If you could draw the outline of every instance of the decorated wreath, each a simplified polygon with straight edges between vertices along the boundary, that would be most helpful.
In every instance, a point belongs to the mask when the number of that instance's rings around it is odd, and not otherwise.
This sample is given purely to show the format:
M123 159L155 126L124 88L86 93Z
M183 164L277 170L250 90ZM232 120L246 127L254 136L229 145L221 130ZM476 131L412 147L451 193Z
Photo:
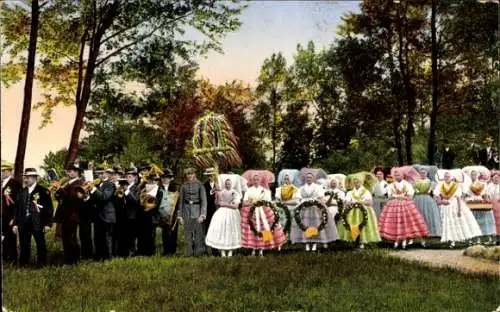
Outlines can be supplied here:
M287 206L281 203L274 203L275 207L280 209L284 211L286 216L286 220L285 224L284 229L285 232L289 233L291 228L292 217L290 211Z
M271 202L264 200L259 200L251 206L249 211L248 218L248 222L251 230L254 234L256 236L260 239L264 239L266 241L272 239L272 234L269 232L273 232L276 227L279 223L279 213L276 207ZM270 227L270 231L265 231L259 232L256 228L253 219L254 214L257 207L269 207L273 211L274 217L274 222Z
M294 218L298 226L305 234L306 238L310 238L318 235L319 231L324 229L328 221L328 211L326 206L320 202L316 200L307 200L298 205L295 211ZM313 227L309 227L305 226L302 222L301 213L303 209L308 208L312 208L315 207L319 208L321 212L321 223L317 228Z
M362 229L367 225L368 221L368 213L366 207L364 206L360 203L355 203L353 204L347 205L343 210L341 214L341 218L343 226L348 230L346 231L350 231L353 236L354 241L358 237ZM348 213L353 209L357 209L355 208L360 209L361 213L362 211L363 219L361 223L357 225L353 225L349 224L347 219Z
M335 216L335 220L337 223L340 219L340 217L344 208L344 204L336 192L332 191L327 191L326 193L325 191L325 196L330 196L327 201L326 205L328 206L330 205L332 200L334 200L337 202L338 212Z

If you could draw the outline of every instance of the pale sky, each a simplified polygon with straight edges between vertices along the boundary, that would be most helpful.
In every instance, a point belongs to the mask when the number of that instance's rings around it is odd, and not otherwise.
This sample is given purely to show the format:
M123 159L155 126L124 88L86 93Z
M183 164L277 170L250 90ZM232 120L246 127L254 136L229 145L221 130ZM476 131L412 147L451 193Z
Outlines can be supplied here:
M200 69L200 76L207 78L213 83L220 84L234 79L241 80L255 86L260 67L266 57L270 57L273 53L281 51L290 65L298 43L306 45L309 40L313 40L318 50L328 46L334 41L336 28L345 12L352 11L359 11L359 1L253 1L241 16L242 26L237 32L227 35L223 42L224 55L214 52L209 53L206 58L199 59ZM55 109L53 117L53 123L43 129L39 129L41 115L39 111L33 111L31 115L30 128L25 160L25 167L37 167L41 165L44 156L51 151L55 151L68 146L75 115L74 107L62 107ZM24 81L7 88L2 84L1 97L1 158L13 162L15 158L22 108ZM38 102L43 92L35 85L33 96L33 103Z

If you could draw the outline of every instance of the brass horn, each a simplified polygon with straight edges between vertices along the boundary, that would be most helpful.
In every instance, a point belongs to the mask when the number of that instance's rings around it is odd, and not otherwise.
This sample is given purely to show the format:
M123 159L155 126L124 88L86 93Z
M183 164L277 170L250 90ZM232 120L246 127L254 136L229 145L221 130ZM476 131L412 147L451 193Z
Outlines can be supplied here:
M156 198L154 196L150 195L143 191L140 195L140 205L144 207L144 211L148 211L153 209L157 206L156 202Z

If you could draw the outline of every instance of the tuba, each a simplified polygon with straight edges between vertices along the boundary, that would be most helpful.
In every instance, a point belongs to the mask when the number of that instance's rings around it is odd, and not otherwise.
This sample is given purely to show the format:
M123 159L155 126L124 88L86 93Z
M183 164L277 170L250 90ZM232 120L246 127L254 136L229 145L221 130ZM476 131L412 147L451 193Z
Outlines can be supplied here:
M156 197L150 195L144 191L140 194L140 205L144 207L144 211L148 211L153 209L156 208L157 204L156 203Z

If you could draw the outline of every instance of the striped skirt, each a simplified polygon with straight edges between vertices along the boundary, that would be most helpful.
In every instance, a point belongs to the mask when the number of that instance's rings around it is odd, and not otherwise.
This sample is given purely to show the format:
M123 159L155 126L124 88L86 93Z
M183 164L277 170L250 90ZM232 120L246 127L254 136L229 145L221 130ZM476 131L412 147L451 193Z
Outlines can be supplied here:
M422 216L416 207L413 201L396 199L388 201L384 207L380 216L379 223L379 229L381 237L387 240L396 241L406 240L414 238L429 236L428 228Z
M276 249L280 247L286 243L286 238L283 230L279 222L272 233L273 235L272 240L263 242L265 241L255 235L251 229L248 220L250 206L243 206L240 212L241 214L241 247L245 248L254 249L260 249L265 250ZM274 214L271 208L265 206L264 211L266 219L270 227L274 222ZM253 223L257 229L255 214L252 217ZM259 219L261 231L264 227L261 219L260 221Z

